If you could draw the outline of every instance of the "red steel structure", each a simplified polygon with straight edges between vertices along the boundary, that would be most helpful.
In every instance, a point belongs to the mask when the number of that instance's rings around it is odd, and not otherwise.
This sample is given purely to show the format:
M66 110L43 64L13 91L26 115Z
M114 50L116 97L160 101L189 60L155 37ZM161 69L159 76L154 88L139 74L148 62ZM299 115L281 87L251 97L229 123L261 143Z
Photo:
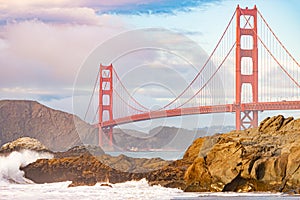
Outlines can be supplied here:
M223 113L227 112L236 114L236 128L237 130L255 127L258 125L258 112L269 110L300 110L299 92L300 84L298 79L300 73L293 76L280 61L281 57L277 58L258 34L257 17L259 15L266 26L274 37L274 41L277 42L287 56L282 58L290 58L290 62L282 62L286 65L291 65L291 61L297 69L300 69L300 65L282 44L269 26L255 6L253 9L243 9L238 6L236 9L236 39L235 43L231 48L220 65L203 86L199 90L196 94L199 94L202 90L211 81L231 52L235 44L235 102L231 104L209 105L190 106L182 107L193 98L196 98L196 95L192 96L189 100L179 106L171 109L170 106L188 90L186 89L198 78L223 38L224 34L221 38L215 49L195 78L181 94L172 101L160 109L156 110L148 110L131 96L114 69L112 64L108 66L100 65L99 75L100 79L99 100L99 145L104 145L103 136L109 139L109 146L113 146L113 127L118 125L159 118L188 115L217 113ZM276 65L295 88L291 90L296 97L291 100L272 101L268 100L261 101L259 94L259 82L258 41ZM133 114L125 114L125 116L119 116L114 118L113 113L113 97L114 93L129 108L139 112ZM123 89L130 100L125 101L119 93L113 88L113 74L117 78L115 79ZM250 102L245 102L242 97L244 85L251 85L251 98ZM251 47L243 48L242 41L243 37L252 38ZM246 58L251 61L251 71L245 74L245 66L243 60ZM276 90L276 86L270 84L271 89ZM244 18L246 21L246 25L240 23ZM227 31L228 25L224 33ZM280 51L279 55L283 54ZM232 22L233 17L229 23ZM283 82L278 84L285 84ZM283 89L288 90L288 88Z
M242 90L244 84L250 84L252 88L252 103L258 103L258 64L257 31L257 10L256 6L252 9L242 9L238 6L236 10L236 103L236 130L245 129L251 127L256 127L258 124L258 110L245 110L242 106L241 96L243 91ZM252 74L242 74L242 68L245 67L242 63L242 59L246 57L250 58L252 62ZM252 49L242 49L241 44L241 38L244 36L251 36L253 45ZM244 24L241 24L241 17L246 17L244 16L249 16L253 18L253 24L247 28L243 28Z
M98 136L99 140L99 145L102 146L103 144L103 137L104 135L108 135L109 141L109 146L112 146L112 141L113 127L112 125L106 126L105 127L100 124L104 121L112 121L113 119L113 68L112 64L108 66L104 66L100 63L100 77L99 98L99 132ZM104 118L106 117L107 119Z

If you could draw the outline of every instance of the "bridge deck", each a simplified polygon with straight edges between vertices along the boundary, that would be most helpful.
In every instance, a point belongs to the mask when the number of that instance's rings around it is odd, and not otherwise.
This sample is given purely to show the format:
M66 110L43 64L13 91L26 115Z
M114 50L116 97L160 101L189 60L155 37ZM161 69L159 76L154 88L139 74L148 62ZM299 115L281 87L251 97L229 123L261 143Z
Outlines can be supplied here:
M119 125L146 120L162 118L167 117L172 117L188 115L203 114L217 113L234 112L239 105L231 104L224 104L226 105L204 106L172 109L168 110L154 111L149 112L116 119L109 121L102 122L101 125L102 128ZM245 103L240 105L241 110L244 111L250 110L253 111L278 110L300 110L300 101L282 101L278 102L269 102L249 103Z

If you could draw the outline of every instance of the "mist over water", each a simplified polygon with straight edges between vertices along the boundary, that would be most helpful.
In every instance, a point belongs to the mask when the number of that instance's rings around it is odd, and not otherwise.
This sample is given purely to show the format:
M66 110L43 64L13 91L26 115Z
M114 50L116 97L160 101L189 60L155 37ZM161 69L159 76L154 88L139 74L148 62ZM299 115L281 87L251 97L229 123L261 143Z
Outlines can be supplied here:
M19 169L20 167L24 167L30 163L34 162L38 159L40 159L44 158L48 159L53 157L53 155L49 153L42 153L30 150L23 150L19 152L17 151L11 152L9 155L5 156L0 156L0 183L1 185L11 183L31 183L33 182L29 180L24 177L24 172Z

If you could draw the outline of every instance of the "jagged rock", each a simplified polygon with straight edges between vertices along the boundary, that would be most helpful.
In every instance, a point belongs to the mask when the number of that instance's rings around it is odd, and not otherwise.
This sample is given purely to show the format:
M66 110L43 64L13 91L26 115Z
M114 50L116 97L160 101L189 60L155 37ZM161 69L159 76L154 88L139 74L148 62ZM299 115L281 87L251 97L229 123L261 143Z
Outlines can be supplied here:
M240 192L263 191L269 191L293 193L299 193L300 183L300 139L299 135L300 129L300 120L293 120L293 118L285 118L281 115L269 118L261 122L260 127L241 131L233 131L227 134L217 135L196 140L186 152L184 159L193 160L193 162L186 172L184 178L187 185L185 191L231 191Z
M9 153L13 151L18 151L27 149L28 150L32 150L40 152L52 152L44 146L41 142L36 139L28 137L23 137L14 141L4 144L0 149L0 153Z
M93 172L89 171L83 171L81 175L81 176L78 177L74 180L72 182L68 187L86 186L94 186L97 182L97 180Z
M133 158L123 155L116 156L116 157L108 155L109 154L103 154L105 155L97 156L98 161L99 160L103 163L111 167L120 171L135 173L143 173L155 170L158 170L172 162L170 161L166 161L160 158L153 158L149 159L143 158Z
M97 182L104 182L108 181L111 183L118 183L133 180L139 180L146 175L124 172L120 171L112 168L102 163L95 157L89 154L85 154L78 157L57 158L51 159L40 159L20 169L25 172L25 177L37 183L46 183L68 181L72 181L70 186L93 185Z
M259 131L265 133L270 133L276 131L277 131L282 127L283 127L287 124L293 120L293 117L290 117L286 119L282 115L278 115L278 116L271 117L271 118L269 117L262 121L259 127Z
M112 189L112 185L108 183L101 183L100 186L102 186L111 187Z
M183 160L178 160L173 162L166 166L160 169L152 171L146 174L146 178L150 185L160 185L166 187L185 189L186 185L184 181L184 175L190 163L182 159Z
M172 162L170 161L165 161L159 158L146 159L144 158L132 158L122 155L116 157L105 154L100 147L86 146L76 146L65 152L60 152L54 153L55 157L54 159L41 159L22 168L25 173L25 177L37 183L59 182L64 181L73 181L68 187L72 187L86 185L94 185L98 182L104 182L108 181L111 183L116 183L133 180L138 180L147 177L150 171L158 170ZM182 174L184 174L183 170Z
M185 183L189 186L185 188L186 193L187 192L194 191L200 192L204 192L208 190L206 189L211 187L210 186L212 183L212 178L206 166L205 161L203 157L197 157L190 167L186 171L184 179L188 182Z
M299 139L296 144L290 148L290 153L288 156L286 168L286 171L282 186L282 190L285 192L288 192L292 190L298 191L298 195L300 191L295 189L295 185L300 185L300 146Z
M101 147L97 146L85 145L87 146L77 146L73 147L68 150L64 152L56 152L55 154L55 158L71 157L75 157L80 156L84 154L90 154L94 156L99 156L105 154L105 153Z
M186 151L183 157L184 160L189 160L187 161L193 162L199 155L200 149L201 149L203 144L206 139L207 138L199 138L195 140L189 147Z
M242 154L244 150L242 145L238 142L229 140L225 141L223 141L214 145L212 149L207 153L206 161L206 165L210 174L211 174L215 175L212 177L214 182L219 182L223 184L224 186L229 183L235 178L237 177L241 170L242 158Z

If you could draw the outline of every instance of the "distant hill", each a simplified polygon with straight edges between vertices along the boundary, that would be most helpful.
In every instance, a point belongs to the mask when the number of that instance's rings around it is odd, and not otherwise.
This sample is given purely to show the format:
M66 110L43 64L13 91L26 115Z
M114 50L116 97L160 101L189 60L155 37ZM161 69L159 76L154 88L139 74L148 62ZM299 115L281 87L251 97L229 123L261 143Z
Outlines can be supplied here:
M171 127L159 126L149 131L149 133L144 133L132 130L123 129L119 129L115 128L114 131L114 139L116 143L121 147L125 149L136 149L141 150L154 149L152 150L159 149L180 150L184 150L197 138L207 135L205 131L201 130L189 130L175 127Z
M208 127L198 128L197 130L205 132L208 134L221 133L227 133L233 130L236 130L235 126L212 126Z
M63 151L75 146L85 144L97 145L98 139L97 135L98 129L92 125L85 122L79 118L71 114L57 110L52 109L41 104L35 101L17 100L0 100L0 146L7 142L9 142L21 137L26 137L26 136L38 139L52 151ZM166 149L173 150L185 150L192 142L196 138L208 135L213 135L212 131L220 132L218 128L211 129L200 129L190 130L173 127L166 127L160 126L149 131L149 133L145 133L133 130L114 128L114 142L119 149L130 150ZM75 127L74 120L76 120L76 125Z
M15 100L0 100L0 146L7 142L15 140L18 138L28 136L39 140L51 150L56 151L61 151L69 149L71 147L78 145L82 145L82 140L86 143L96 143L96 131L94 127L88 124L71 114L49 108L35 101ZM81 129L81 138L79 137L74 124L73 117L78 123L78 128Z

